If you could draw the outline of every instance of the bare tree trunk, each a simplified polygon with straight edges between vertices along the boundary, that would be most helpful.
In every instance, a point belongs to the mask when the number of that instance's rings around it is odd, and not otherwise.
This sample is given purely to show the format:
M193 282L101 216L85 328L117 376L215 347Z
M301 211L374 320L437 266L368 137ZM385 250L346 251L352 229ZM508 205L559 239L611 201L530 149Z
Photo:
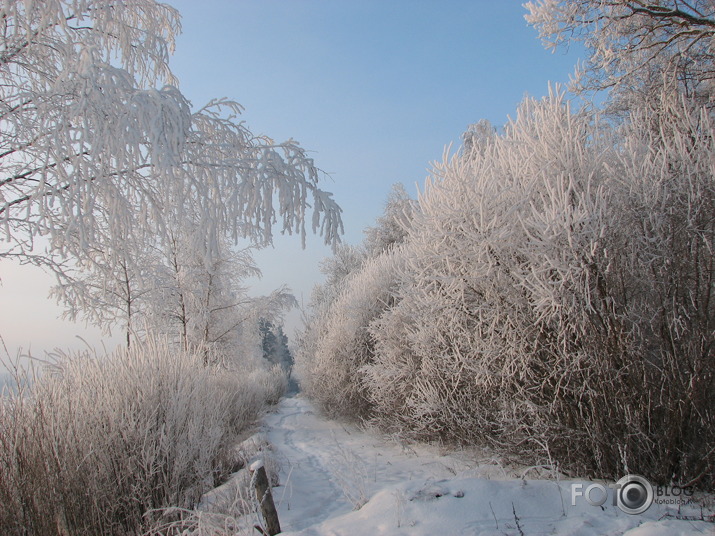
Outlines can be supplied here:
M124 276L124 281L126 293L126 312L127 316L126 333L126 339L127 349L130 349L131 343L131 329L132 307L132 298L131 283L127 267L126 261L124 261L122 265Z
M178 243L177 239L172 234L171 245L172 243L171 258L171 262L174 273L179 302L179 321L181 325L181 339L184 349L188 350L189 346L188 333L188 318L185 298L184 293L179 276L180 269L177 255Z

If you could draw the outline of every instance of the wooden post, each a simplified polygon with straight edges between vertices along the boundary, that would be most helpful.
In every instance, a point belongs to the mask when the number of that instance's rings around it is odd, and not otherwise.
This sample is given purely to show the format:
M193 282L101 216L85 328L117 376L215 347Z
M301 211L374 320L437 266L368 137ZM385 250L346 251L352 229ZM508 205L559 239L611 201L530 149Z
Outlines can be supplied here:
M281 529L276 508L272 496L271 490L263 462L263 460L259 460L251 463L250 470L255 488L256 494L266 526L263 533L273 536L280 533Z

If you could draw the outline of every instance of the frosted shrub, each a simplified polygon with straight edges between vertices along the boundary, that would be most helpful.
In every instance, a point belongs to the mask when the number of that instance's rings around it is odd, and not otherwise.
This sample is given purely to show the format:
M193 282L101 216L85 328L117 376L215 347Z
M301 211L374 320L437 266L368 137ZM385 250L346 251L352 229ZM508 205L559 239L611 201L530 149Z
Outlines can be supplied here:
M374 356L363 369L367 395L379 425L414 437L465 442L485 441L525 458L542 457L576 473L615 478L629 469L657 480L712 486L715 439L713 425L715 366L712 355L715 320L712 301L715 228L713 133L707 113L692 110L677 98L664 94L658 110L638 112L620 129L602 125L590 114L572 112L561 95L553 94L542 102L527 100L502 135L481 136L462 154L444 160L426 186L405 251L394 302L369 324Z
M383 424L420 437L473 442L485 436L498 437L513 420L509 416L518 386L527 376L538 345L549 346L558 332L580 314L578 304L570 298L583 276L585 260L580 256L598 237L597 222L590 217L600 201L597 181L601 172L587 145L597 133L586 115L572 115L559 95L542 102L526 101L503 136L480 136L464 154L444 159L420 199L420 214L415 221L398 293L399 305L372 326L378 349L375 365L367 370L373 400L384 411L375 411ZM562 309L560 299L567 298L570 308Z
M374 339L368 328L369 324L394 304L394 294L398 268L404 260L403 248L417 210L417 203L409 197L401 183L393 186L385 205L384 212L373 227L366 229L364 242L360 247L340 246L333 257L324 260L321 269L327 280L314 289L305 329L298 337L296 360L296 369L305 390L328 413L353 419L366 417L370 411L366 387L363 383L364 365L372 362L374 355Z
M257 389L248 377L226 369L204 367L202 353L192 354L173 349L163 341L151 340L101 360L85 355L64 356L55 367L39 377L33 387L4 399L0 411L0 523L2 534L129 534L151 523L151 517L142 518L148 510L171 506L191 509L222 471L219 461L227 458L226 452L239 431L252 423L261 409L270 381Z
M372 338L367 328L370 322L392 303L392 291L396 280L395 271L401 261L400 248L395 248L365 262L360 269L348 278L342 291L334 301L323 319L323 325L309 359L310 374L305 383L306 391L329 415L339 415L350 418L364 417L370 412L365 390L361 383L361 367L372 361L374 352Z
M258 366L249 377L249 384L253 386L259 396L261 403L266 403L271 405L276 404L285 393L288 385L288 377L284 368L280 364L276 364L267 369Z
M589 274L591 279L590 341L601 348L605 366L601 374L607 388L600 393L609 410L584 412L587 427L596 435L602 426L613 439L596 443L595 452L600 462L611 474L619 464L646 473L663 482L675 481L712 489L715 484L715 302L711 299L715 286L715 134L710 113L668 93L661 95L657 107L634 112L623 130L623 142L612 177L613 194L619 202L611 207L613 224L608 228Z
M296 341L295 364L295 374L302 386L308 393L311 389L311 382L314 377L313 369L316 364L315 356L319 342L327 333L327 326L331 313L331 308L334 302L343 291L351 275L360 269L366 257L364 249L346 245L341 245L336 248L333 257L326 258L321 263L321 272L326 276L326 281L314 287L311 297L309 311L303 311L306 328L297 334Z

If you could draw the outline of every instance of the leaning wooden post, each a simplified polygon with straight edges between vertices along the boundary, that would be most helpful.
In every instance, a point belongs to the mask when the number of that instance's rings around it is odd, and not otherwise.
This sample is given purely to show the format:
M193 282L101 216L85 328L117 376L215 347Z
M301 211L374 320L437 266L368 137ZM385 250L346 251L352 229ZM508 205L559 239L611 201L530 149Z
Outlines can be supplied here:
M280 533L281 529L276 508L273 500L272 495L263 461L259 459L251 464L250 470L257 497L266 526L264 533L273 536Z

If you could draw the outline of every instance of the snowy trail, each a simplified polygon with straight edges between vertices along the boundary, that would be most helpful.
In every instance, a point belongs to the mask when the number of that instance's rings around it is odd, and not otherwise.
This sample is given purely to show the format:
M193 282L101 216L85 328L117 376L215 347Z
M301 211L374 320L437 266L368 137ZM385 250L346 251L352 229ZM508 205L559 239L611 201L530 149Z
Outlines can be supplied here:
M406 447L320 416L307 399L298 396L281 400L276 411L263 419L263 432L271 444L279 467L281 485L273 488L283 533L303 536L408 535L412 536L441 534L450 535L587 535L668 536L698 534L715 535L715 524L673 519L674 509L655 504L642 515L628 515L608 502L602 507L594 507L580 500L575 506L571 505L571 481L523 480L517 470L504 467L484 453L464 452L445 454L433 446ZM684 514L699 515L700 511L693 511Z
M334 480L329 462L330 454L325 444L332 430L318 421L304 399L290 398L283 401L279 412L266 418L266 424L269 429L265 437L276 448L278 461L281 467L281 486L272 491L277 502L283 528L299 529L319 522L331 516L350 511L350 507ZM322 444L320 449L314 448L313 443Z
M423 459L418 458L417 453L369 435L347 425L326 419L318 415L309 401L301 396L283 399L277 412L264 418L265 437L274 447L281 470L281 486L274 489L274 496L278 504L281 523L285 530L300 530L330 518L351 512L384 486L418 478L423 480L453 477L456 473L454 466L460 463L456 459L442 460L436 455Z

